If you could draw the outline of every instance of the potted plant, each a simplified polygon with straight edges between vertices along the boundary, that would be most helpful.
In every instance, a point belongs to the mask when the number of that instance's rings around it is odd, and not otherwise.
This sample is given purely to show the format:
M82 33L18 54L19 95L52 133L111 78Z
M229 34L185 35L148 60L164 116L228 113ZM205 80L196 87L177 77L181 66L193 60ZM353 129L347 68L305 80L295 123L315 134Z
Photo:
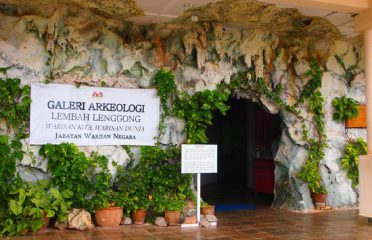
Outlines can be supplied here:
M108 190L110 191L100 193L95 196L94 196L93 200L94 202L95 214L94 214L97 225L101 227L117 227L120 225L123 215L123 207L117 205L116 201L115 200L115 194L112 190Z
M124 206L127 214L130 213L134 224L143 224L145 221L147 213L150 203L149 195L150 190L149 187L150 185L149 180L151 175L149 172L150 167L145 161L141 160L140 163L135 166L132 165L132 161L127 167L118 167L117 176L114 183L115 192L116 190L125 200Z
M146 218L147 212L148 211L144 208L139 208L141 209L136 209L132 211L132 220L134 224L139 225L144 224Z
M214 205L210 205L206 202L203 202L201 206L201 214L204 215L214 215L215 211L215 207Z
M4 218L2 234L6 233L11 236L14 235L23 235L30 231L35 232L42 228L47 226L50 218L56 216L61 223L66 221L71 202L65 201L65 198L69 198L72 194L67 192L63 195L57 188L49 188L49 185L47 181L39 181L38 183L24 182L18 178L16 181L12 182L12 188L9 196L7 212L2 213Z
M128 199L128 203L126 204L131 211L132 220L134 224L144 224L146 218L147 212L149 205L148 197L147 193L143 192L132 192L132 193Z
M123 168L119 169L117 178L115 180L115 189L122 199L125 199L124 205L127 213L131 213L133 224L143 224L145 220L147 210L149 206L148 191L148 185L141 172L142 171L138 171L139 167L136 167L135 170L129 171Z
M180 223L180 219L182 207L185 205L185 201L181 198L177 196L171 197L172 196L167 196L169 197L166 197L164 205L165 210L164 213L164 217L166 221L169 226L174 226Z
M345 121L345 127L348 128L365 128L366 126L366 106L364 105L359 104L359 102L352 98L348 98L344 96L340 97L337 97L333 99L332 104L334 108L333 118L334 120Z
M111 183L112 177L107 166L108 164L108 159L104 156L100 156L96 154L93 154L92 157L94 161L100 169L100 172L94 176L93 181L94 195L91 200L91 206L94 210L95 214L94 214L97 225L101 227L116 227L120 225L123 215L123 209L121 205L122 201L118 201L118 193L114 192L111 187Z

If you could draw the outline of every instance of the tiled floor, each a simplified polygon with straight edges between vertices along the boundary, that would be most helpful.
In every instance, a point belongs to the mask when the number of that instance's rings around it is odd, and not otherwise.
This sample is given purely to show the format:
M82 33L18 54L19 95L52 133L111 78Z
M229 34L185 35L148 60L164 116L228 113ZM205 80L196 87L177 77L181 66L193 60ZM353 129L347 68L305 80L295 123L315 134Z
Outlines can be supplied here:
M304 240L311 239L354 240L358 239L363 240L372 239L372 223L368 223L366 219L358 218L358 210L348 210L326 211L314 213L296 213L283 210L267 209L227 212L218 213L219 221L217 228L205 228L181 229L179 226L162 228L151 225L137 225L123 226L116 228L97 228L92 231L81 232L77 231L59 231L50 229L44 232L24 237L10 238L2 238L9 240L17 239L28 240L107 240L130 239L163 239L176 240L199 239L227 240L232 239L267 239Z

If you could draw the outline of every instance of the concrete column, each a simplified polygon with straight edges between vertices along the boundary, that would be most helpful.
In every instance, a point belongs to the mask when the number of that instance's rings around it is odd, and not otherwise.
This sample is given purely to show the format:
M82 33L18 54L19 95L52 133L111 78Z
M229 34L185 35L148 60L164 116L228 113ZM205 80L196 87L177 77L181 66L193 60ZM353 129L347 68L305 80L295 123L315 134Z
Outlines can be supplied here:
M366 93L366 99L367 107L366 105L367 129L367 138L368 150L368 154L372 154L372 29L367 29L369 30L364 31L364 38L365 66L365 71Z
M372 155L366 155L362 156L359 156L359 215L364 217L371 218L372 218L372 193L371 189L372 183Z
M367 155L359 157L359 215L365 217L372 218L372 193L371 189L372 183L372 30L371 28L364 31L365 65L365 71L366 93L366 99L367 107L366 105L367 129L367 137L368 151Z

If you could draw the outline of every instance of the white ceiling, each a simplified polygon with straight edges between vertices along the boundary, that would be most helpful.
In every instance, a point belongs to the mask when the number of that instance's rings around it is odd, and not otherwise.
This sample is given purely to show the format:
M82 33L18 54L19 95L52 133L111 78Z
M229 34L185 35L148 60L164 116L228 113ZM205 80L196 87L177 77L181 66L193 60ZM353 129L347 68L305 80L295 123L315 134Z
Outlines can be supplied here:
M154 23L162 23L170 21L182 14L182 12L190 8L195 7L202 6L212 2L216 2L220 0L137 0L138 6L144 10L144 16L139 16L128 19L138 24L143 25ZM275 4L280 8L296 8L304 15L309 16L313 16L322 17L327 19L336 26L338 27L342 34L348 36L352 36L356 35L354 28L354 21L353 14L334 12L326 10L305 8L300 8L294 5L284 4ZM275 0L259 0L262 2L275 3Z

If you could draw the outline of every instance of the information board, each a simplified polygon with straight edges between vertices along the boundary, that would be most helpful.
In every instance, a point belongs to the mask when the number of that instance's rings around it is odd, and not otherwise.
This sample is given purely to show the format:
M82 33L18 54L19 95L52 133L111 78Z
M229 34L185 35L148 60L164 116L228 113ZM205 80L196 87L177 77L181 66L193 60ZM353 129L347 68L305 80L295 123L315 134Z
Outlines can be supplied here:
M70 142L80 146L115 145L154 145L158 130L160 110L160 102L155 89L128 89L108 88L90 87L82 86L78 88L73 85L59 84L39 84L31 84L31 97L32 101L31 105L30 128L30 144L39 145L48 143L55 144L59 144L63 142Z
M217 145L201 144L183 144L181 152L182 152L181 159L181 173L217 173Z

